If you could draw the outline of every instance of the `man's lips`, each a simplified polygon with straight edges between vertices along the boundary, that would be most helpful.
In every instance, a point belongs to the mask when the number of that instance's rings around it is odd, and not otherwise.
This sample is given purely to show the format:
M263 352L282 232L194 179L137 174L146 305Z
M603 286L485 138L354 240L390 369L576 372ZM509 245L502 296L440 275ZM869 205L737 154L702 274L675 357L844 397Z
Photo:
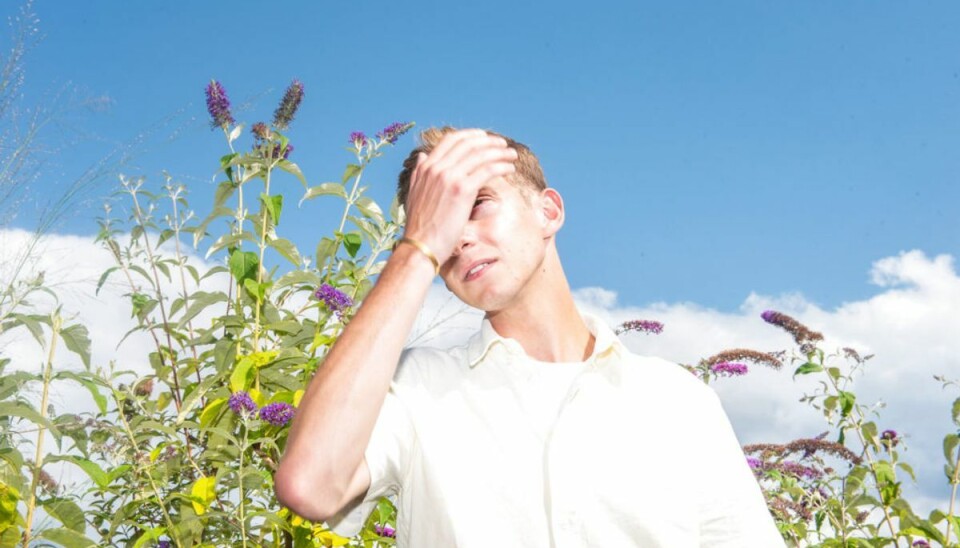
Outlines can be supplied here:
M470 263L463 271L463 278L465 281L469 281L478 277L496 261L495 259L482 259Z

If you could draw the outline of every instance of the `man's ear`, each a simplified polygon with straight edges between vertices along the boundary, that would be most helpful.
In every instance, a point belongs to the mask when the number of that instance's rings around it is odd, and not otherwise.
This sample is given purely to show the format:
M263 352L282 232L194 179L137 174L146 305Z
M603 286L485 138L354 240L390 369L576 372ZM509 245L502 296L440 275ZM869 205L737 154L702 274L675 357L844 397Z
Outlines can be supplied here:
M552 188L547 188L540 192L539 201L539 207L544 230L543 235L546 238L552 236L562 227L565 218L564 213L564 206L562 198L556 190Z

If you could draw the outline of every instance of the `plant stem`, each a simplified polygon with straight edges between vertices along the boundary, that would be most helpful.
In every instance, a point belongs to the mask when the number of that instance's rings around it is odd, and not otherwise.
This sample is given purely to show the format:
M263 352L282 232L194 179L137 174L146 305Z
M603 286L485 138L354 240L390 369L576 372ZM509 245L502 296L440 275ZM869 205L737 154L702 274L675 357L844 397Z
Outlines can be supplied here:
M33 471L27 504L27 511L22 542L23 548L28 548L30 542L32 525L36 506L36 494L43 462L43 445L46 428L41 424L38 431ZM52 369L57 344L60 331L60 317L57 313L52 320L51 339L48 354L48 358L44 368L42 394L39 412L42 418L46 419L49 397L49 386L51 381Z
M944 542L944 546L948 546L951 533L952 517L954 514L954 506L957 493L958 481L960 481L960 452L958 452L958 456L954 466L954 472L951 480L952 488L951 495L947 517L946 523L947 522Z
M267 218L269 214L267 210L266 202L261 204L261 225L259 247L259 255L257 273L257 290L255 314L253 332L254 336L253 347L254 352L259 351L260 323L260 313L263 303L260 295L261 291L260 287L262 283L263 267L262 268L266 244ZM270 200L270 183L272 168L272 163L267 169L265 177L265 191L266 199Z
M244 499L245 495L243 485L243 481L244 455L247 448L248 438L248 429L244 419L243 430L243 441L239 457L238 481L239 495L239 513L241 534L243 540L242 544L244 548L247 546L247 534L245 528L245 515L244 517L245 508Z

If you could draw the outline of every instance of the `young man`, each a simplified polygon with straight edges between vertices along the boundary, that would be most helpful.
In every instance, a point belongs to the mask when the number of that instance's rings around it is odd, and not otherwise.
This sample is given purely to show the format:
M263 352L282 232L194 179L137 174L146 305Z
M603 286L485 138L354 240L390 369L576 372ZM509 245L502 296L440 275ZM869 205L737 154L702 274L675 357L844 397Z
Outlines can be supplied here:
M486 131L442 129L424 131L422 145L411 153L400 176L400 197L408 212L405 233L375 285L326 358L301 401L276 478L278 500L305 518L330 522L341 534L355 534L380 496L397 495L399 547L712 547L763 548L784 546L716 394L683 369L664 360L632 355L601 321L578 313L561 265L554 238L564 222L564 205L557 191L547 187L537 160L526 146ZM447 350L402 348L436 273L460 300L486 312L480 331L463 347Z

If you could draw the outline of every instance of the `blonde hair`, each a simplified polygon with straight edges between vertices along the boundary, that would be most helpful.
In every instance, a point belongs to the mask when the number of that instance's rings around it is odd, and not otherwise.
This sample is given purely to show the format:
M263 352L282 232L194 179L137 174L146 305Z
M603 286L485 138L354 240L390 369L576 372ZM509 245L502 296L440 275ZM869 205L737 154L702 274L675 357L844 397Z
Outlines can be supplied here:
M507 181L521 189L541 191L548 187L538 159L534 153L525 145L501 134L487 130L487 134L501 137L506 140L509 147L517 151L517 160L513 161L517 171L506 177ZM459 129L453 127L445 126L440 128L434 127L426 129L420 133L420 144L414 148L403 163L403 168L398 177L397 195L400 204L405 205L408 196L411 176L413 171L417 164L418 154L422 152L428 154L437 146L444 136Z

